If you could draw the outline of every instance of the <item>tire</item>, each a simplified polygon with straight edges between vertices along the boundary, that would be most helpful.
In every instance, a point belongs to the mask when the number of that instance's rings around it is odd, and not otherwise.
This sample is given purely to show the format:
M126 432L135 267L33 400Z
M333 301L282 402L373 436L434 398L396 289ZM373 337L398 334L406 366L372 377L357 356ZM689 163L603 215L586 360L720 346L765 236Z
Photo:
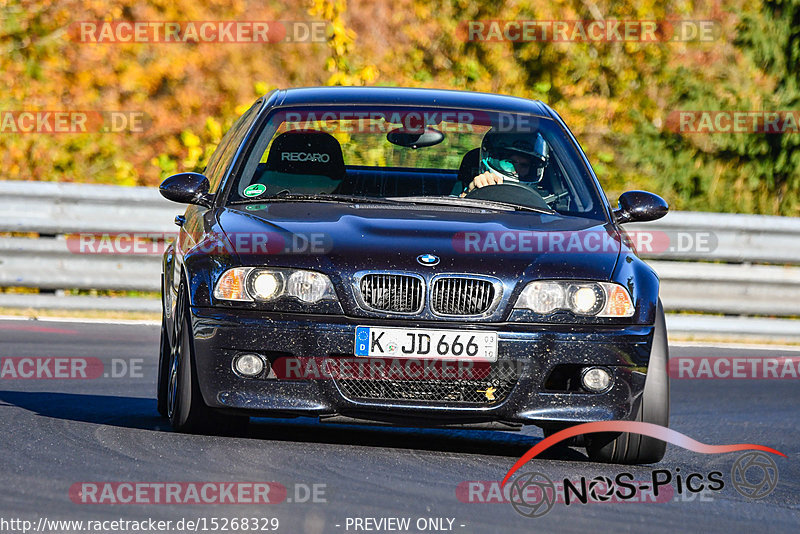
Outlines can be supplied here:
M668 342L663 307L659 298L657 309L653 344L644 389L635 420L669 427L669 377L667 369L668 359ZM630 433L619 433L615 434L598 434L588 435L587 453L590 459L596 462L626 464L644 464L657 463L663 459L666 449L666 442L647 436Z
M162 317L159 352L158 375L156 386L157 390L157 409L159 414L164 418L168 418L167 409L167 379L168 375L167 371L169 363L170 351L169 336L167 335L165 318L162 310Z
M165 368L167 387L166 403L167 415L174 430L183 433L236 435L244 432L249 422L249 417L241 416L223 415L212 410L205 404L201 394L194 365L193 339L189 317L185 286L181 283L174 320L177 328L169 356L169 366Z

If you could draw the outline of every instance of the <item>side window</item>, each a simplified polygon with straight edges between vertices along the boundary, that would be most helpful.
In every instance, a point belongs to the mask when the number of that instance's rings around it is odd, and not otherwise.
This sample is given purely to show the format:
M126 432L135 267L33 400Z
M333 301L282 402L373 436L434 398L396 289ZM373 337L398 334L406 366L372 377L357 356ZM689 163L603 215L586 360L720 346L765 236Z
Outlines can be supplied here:
M218 172L223 154L233 135L234 128L231 128L223 137L209 160L204 173L209 178L210 186L210 192L214 193L219 185L224 172Z
M225 134L209 160L205 171L210 183L209 193L215 193L231 165L234 156L246 133L256 117L262 103L260 100L255 104L242 115Z

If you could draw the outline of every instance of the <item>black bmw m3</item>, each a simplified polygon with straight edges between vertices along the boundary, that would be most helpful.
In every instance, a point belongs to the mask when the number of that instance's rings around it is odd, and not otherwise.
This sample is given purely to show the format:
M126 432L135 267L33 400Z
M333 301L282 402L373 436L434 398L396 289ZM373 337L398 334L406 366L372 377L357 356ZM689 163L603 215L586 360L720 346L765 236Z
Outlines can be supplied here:
M611 208L585 154L561 118L544 103L515 97L444 90L332 87L277 90L258 100L225 134L203 173L182 173L166 179L159 190L168 199L190 205L178 218L179 237L164 254L162 286L163 315L158 384L158 409L178 432L229 432L241 430L251 417L316 417L323 421L365 422L415 426L518 429L523 425L538 425L548 434L582 422L629 419L668 426L667 338L657 275L638 256L621 223L658 219L668 210L660 196L637 190L621 195L617 209ZM649 464L662 459L666 444L649 437L625 434L594 434L581 441L594 461Z

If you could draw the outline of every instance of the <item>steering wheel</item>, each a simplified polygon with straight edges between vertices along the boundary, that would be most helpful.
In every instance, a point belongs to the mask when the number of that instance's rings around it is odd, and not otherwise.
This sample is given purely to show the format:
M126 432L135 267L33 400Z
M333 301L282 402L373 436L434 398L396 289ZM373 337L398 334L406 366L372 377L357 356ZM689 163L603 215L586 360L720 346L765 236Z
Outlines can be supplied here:
M494 201L520 205L528 207L552 211L552 209L538 192L525 185L515 182L506 182L499 184L489 185L479 188L474 189L466 194L465 198Z

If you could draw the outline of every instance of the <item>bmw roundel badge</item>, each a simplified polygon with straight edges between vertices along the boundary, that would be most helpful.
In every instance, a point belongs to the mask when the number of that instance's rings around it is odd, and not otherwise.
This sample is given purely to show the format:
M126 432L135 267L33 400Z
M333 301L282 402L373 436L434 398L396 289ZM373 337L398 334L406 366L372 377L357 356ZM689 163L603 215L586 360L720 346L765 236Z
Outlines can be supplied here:
M440 261L439 257L432 254L423 254L417 257L417 261L422 265L429 266L433 266L437 265Z

